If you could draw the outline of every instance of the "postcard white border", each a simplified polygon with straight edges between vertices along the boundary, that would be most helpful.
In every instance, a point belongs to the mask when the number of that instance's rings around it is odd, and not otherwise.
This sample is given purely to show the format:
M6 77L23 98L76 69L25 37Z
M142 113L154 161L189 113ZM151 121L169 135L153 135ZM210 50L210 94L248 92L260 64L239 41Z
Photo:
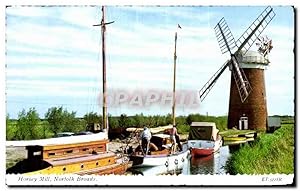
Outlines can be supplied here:
M105 176L89 175L82 176L76 175L42 175L44 176L34 175L29 176L23 175L6 175L6 184L10 186L37 186L46 185L69 186L79 185L82 186L92 186L90 185L104 186L108 185L113 186L121 185L126 186L140 186L147 185L152 186L156 185L165 186L183 186L187 185L192 186L211 185L218 186L228 185L235 186L252 186L275 185L288 185L293 183L294 175L289 175L275 174L273 175L177 175L155 176L127 175L129 176L121 175L109 175Z
M276 175L207 175L190 175L186 176L182 175L176 176L152 176L148 178L141 176L116 176L112 175L108 176L96 176L95 181L85 181L81 182L73 181L68 182L64 181L56 181L54 185L62 185L66 186L83 185L89 186L98 185L125 185L133 186L156 185L163 185L167 186L176 185L184 186L182 185L195 186L208 185L223 186L227 185L232 186L252 186L275 185L285 185L290 184L294 181L294 175L285 175L280 174ZM264 5L268 4L273 5L292 5L297 7L299 1L293 0L288 1L282 0L276 0L258 1L260 0L242 1L214 0L207 1L191 0L187 1L169 0L162 1L156 0L149 2L133 0L117 0L113 1L105 0L104 1L94 0L87 1L81 0L75 0L71 1L65 0L17 0L13 1L5 0L0 2L0 11L1 15L0 19L1 31L1 38L0 48L1 52L0 57L2 61L0 72L0 93L1 91L0 100L1 105L0 110L0 132L2 136L1 143L1 151L6 152L5 143L5 117L6 110L5 97L5 64L3 63L5 60L5 37L5 5L85 5L96 5L101 3L108 5L188 5ZM51 185L51 184L41 182L19 181L17 179L23 175L6 175L2 173L1 182L1 188L8 189L7 185L26 186ZM1 168L1 172L6 172L5 171L6 156L4 152L0 158ZM267 176L270 180L276 178L281 178L283 181L263 181ZM298 54L299 47L296 53ZM298 168L295 165L295 170ZM42 176L36 176L40 178Z

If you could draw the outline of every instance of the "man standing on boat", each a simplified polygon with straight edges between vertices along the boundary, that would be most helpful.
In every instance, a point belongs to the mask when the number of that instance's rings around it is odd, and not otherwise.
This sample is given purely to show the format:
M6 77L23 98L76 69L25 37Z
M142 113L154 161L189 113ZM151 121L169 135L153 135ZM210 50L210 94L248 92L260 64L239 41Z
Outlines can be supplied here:
M172 127L170 134L170 138L172 143L172 153L175 153L176 149L176 142L177 144L177 145L180 151L182 150L182 148L179 137L177 130L176 125L173 125L173 129Z
M144 129L140 136L141 142L142 150L144 154L144 155L148 154L150 142L151 137L151 133L149 129L146 127L144 127Z

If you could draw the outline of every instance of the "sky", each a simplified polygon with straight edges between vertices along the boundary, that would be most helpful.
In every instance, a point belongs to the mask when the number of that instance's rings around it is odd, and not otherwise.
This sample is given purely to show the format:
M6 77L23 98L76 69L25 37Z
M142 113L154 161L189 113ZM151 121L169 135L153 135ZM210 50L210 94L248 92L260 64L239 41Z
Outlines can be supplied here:
M215 26L223 16L236 40L240 37L247 28L267 6L148 6L106 6L106 22L116 21L112 24L108 25L106 30L107 82L108 93L124 91L130 96L144 94L153 90L161 94L172 91L173 72L174 39L175 31L178 35L177 46L177 57L176 86L177 92L187 91L196 96L203 85L221 66L231 55L221 53L214 31ZM21 110L32 107L36 108L42 119L49 107L63 106L69 111L76 111L78 118L89 112L103 112L99 100L102 90L101 35L101 28L92 26L99 23L101 18L101 6L14 6L5 8L6 20L6 63L5 74L6 112L12 118L16 118ZM267 96L268 115L294 115L294 107L294 9L290 6L272 6L276 15L263 33L272 39L274 47L269 56L270 64L265 73L265 81ZM230 78L230 71L226 69L204 101L193 107L186 105L179 105L176 109L176 115L187 115L191 113L196 113L220 116L228 114ZM171 105L163 105L157 102L150 105L134 106L128 100L126 104L108 107L108 112L112 115L119 115L123 113L130 115L141 113L148 115L164 114L171 113ZM253 45L251 50L257 50L257 46ZM177 28L180 23L181 29Z

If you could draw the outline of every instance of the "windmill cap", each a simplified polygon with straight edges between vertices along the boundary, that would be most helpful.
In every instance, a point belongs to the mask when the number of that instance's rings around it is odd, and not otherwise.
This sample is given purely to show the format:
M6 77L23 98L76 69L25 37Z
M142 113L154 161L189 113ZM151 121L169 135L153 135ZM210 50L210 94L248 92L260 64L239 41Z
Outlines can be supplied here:
M239 59L240 63L249 64L258 64L267 65L269 64L269 60L258 52L256 51L252 51L250 50L243 55L241 60L240 61Z

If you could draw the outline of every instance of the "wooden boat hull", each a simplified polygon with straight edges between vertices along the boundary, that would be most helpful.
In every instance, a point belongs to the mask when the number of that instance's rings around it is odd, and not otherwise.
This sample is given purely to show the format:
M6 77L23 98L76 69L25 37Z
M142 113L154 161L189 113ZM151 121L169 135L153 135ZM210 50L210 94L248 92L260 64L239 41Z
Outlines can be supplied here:
M189 140L188 143L189 148L191 151L191 156L194 157L201 157L210 155L216 152L218 152L221 147L223 143L222 139L219 139L215 141L197 140Z
M214 149L212 148L191 148L191 153L192 157L197 157L206 156L210 155L214 153Z
M130 171L131 171L133 175L154 176L153 175L157 176L158 175L174 175L181 174L181 173L183 170L185 164L187 166L188 161L185 161L185 162L181 164L181 163L175 166L168 166L168 167L164 165L157 166L151 167L145 167L131 168Z
M144 155L146 156L140 155L131 155L129 158L131 159L129 160L133 162L133 167L151 167L164 165L167 166L173 166L180 165L186 160L189 153L189 149L188 151L187 149L183 151L178 153L172 154L168 154L148 155Z
M30 160L26 159L20 162L12 168L7 170L7 174L14 174L18 173L30 175L39 174L77 174L81 175L90 174L95 174L99 175L108 174L122 174L126 172L126 170L132 166L132 164L127 157L123 157L119 159L117 159L115 154L109 152L107 153L91 154L61 158L49 159L32 159Z
M131 166L132 168L132 163L131 161L127 161L127 162L118 163L111 165L89 170L77 173L74 174L83 175L93 175L91 174L98 175L110 175L108 174L120 175L124 174Z

